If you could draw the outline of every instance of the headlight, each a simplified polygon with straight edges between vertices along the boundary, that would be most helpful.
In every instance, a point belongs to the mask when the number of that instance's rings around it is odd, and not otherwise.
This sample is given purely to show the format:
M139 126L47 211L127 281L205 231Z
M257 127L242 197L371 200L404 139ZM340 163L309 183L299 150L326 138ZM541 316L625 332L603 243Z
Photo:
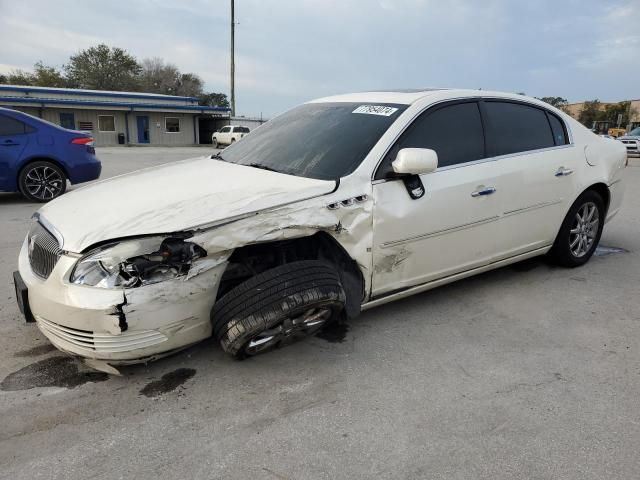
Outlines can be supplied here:
M70 276L70 281L75 284L104 288L131 288L156 283L187 274L193 261L206 255L206 251L197 245L186 241L180 238L166 237L146 237L107 245L94 249L78 260Z

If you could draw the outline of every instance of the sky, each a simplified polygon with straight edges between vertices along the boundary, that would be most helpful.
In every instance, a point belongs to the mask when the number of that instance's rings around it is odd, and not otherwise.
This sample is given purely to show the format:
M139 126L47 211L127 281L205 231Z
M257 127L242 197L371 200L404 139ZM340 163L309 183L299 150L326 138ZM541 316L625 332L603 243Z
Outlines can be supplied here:
M534 96L560 96L572 101L598 98L606 102L640 98L640 0L236 0L236 94L238 115L270 117L312 98L348 92L399 88L452 87L521 92ZM101 43L123 48L139 58L160 57L185 71L201 75L207 90L229 93L229 29L230 0L111 0L107 1L87 0L0 0L0 74L16 68L29 69L38 61L61 67L74 52Z

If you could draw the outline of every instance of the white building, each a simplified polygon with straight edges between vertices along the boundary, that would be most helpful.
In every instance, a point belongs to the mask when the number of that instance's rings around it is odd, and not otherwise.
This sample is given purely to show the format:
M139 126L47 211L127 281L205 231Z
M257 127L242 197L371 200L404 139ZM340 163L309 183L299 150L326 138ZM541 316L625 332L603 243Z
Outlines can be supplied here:
M150 145L185 146L211 142L211 133L222 126L230 123L229 108L200 106L196 98L132 92L103 91L25 86L0 85L0 106L19 110L71 129L86 131L92 134L98 146L117 145Z

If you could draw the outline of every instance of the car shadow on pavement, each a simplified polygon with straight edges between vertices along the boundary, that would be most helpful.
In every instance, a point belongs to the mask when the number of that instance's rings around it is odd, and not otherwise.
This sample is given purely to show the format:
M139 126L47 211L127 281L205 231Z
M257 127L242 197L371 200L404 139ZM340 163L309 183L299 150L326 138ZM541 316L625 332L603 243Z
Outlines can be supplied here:
M313 337L298 342L293 348L276 349L257 358L250 358L240 361L233 359L224 353L217 340L212 337L190 347L149 363L117 367L122 381L88 368L81 360L66 356L47 344L15 353L15 357L34 357L34 362L7 376L2 382L2 390L12 391L43 387L55 387L74 388L89 382L102 382L113 379L111 388L137 388L140 396L154 398L176 391L180 394L191 379L199 380L197 373L209 377L218 375L222 372L237 371L264 376L274 365L281 366L300 356L308 367L315 362L323 363L323 356L341 355L353 349L340 344L359 340L365 343L372 329L397 329L399 322L416 321L414 317L419 313L421 324L440 325L442 321L442 308L449 309L452 303L456 303L458 313L448 314L445 323L466 318L477 307L476 303L486 297L485 289L496 290L516 283L525 284L543 281L552 270L565 270L556 266L544 255L451 283L374 309L370 312L364 312L356 320L337 322ZM611 247L603 247L607 254L627 252L622 249L612 251ZM482 318L482 312L476 312L477 319ZM399 311L404 319L398 319Z
M35 202L31 202L19 193L0 192L0 205L11 205L20 204L31 205L36 206L41 204Z

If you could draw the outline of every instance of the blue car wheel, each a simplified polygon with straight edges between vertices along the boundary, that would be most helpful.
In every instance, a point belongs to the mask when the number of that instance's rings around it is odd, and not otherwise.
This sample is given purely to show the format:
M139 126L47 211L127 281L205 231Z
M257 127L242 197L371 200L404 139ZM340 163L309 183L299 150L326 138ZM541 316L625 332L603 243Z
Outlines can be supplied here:
M56 165L50 162L44 161L37 161L27 165L21 172L19 178L19 185L21 193L30 200L38 202L47 202L61 195L66 191L67 179L63 171Z

